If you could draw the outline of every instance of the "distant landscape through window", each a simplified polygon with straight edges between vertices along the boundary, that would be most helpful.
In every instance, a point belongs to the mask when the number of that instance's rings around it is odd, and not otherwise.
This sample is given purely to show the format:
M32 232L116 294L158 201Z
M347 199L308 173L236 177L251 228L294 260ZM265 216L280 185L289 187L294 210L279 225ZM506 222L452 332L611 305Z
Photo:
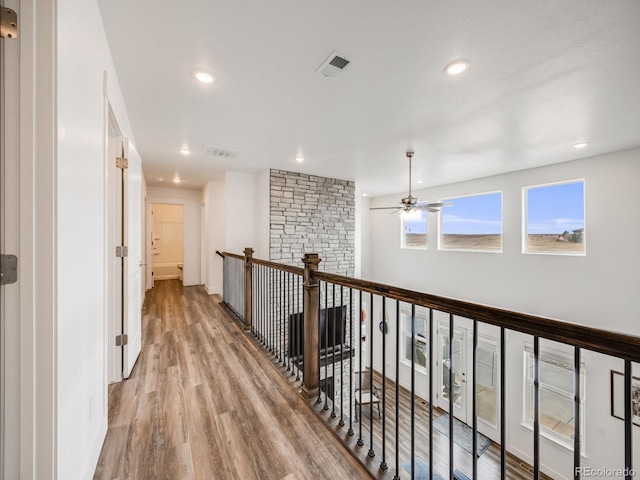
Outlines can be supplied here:
M502 248L502 195L500 191L491 193L446 199L442 201L453 205L442 208L441 239L440 248L446 250L464 250L493 251L500 252Z
M581 254L585 253L585 216L584 193L584 181L573 182L525 188L526 214L526 240L525 251L529 253L550 253Z

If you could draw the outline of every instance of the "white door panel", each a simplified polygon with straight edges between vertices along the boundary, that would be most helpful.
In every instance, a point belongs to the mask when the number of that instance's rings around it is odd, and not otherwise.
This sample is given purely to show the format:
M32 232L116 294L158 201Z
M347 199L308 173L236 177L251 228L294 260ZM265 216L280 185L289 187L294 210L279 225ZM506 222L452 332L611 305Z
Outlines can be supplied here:
M142 209L143 202L141 158L131 143L126 139L128 165L125 175L125 235L128 252L125 263L125 307L124 330L128 337L128 343L124 346L123 367L123 378L129 377L141 350L141 314L143 290L142 279L142 270L143 266L142 257Z

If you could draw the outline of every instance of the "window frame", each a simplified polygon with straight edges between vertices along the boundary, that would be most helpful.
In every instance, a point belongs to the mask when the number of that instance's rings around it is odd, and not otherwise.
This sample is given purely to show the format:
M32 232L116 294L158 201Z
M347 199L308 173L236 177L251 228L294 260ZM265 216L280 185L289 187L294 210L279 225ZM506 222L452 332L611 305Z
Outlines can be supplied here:
M442 251L459 252L490 253L499 254L503 252L504 243L503 239L504 233L504 222L503 218L504 202L503 203L504 196L502 190L494 190L485 192L462 195L452 196L438 200L438 202L446 203L458 199L465 198L478 197L492 195L500 195L500 245L499 249L486 249L452 248L444 246L444 224L445 226L444 217L447 207L443 207L441 211L438 214L439 218L438 222L439 226L438 239L438 250Z
M586 256L587 242L586 234L587 230L586 225L586 181L584 177L576 179L552 182L522 187L522 253L530 255L550 255L571 256L575 257ZM528 192L531 190L570 184L582 183L583 189L583 241L582 240L583 248L582 252L558 251L530 251L528 238L529 210L529 205Z
M532 431L534 427L534 420L529 417L534 408L533 397L534 388L533 375L529 380L529 358L531 358L531 365L533 369L534 355L533 345L525 344L523 351L523 391L522 414L522 425ZM570 353L558 351L546 348L540 348L539 360L542 364L543 358L548 360L552 363L560 363L572 368L567 370L572 373L571 392L564 392L551 385L545 384L543 378L540 378L540 392L543 388L548 391L571 399L572 404L574 397L573 384L574 367L574 360ZM580 435L581 455L586 457L586 374L585 361L581 358L580 371ZM573 452L574 448L573 433L569 438L548 428L540 422L540 436ZM542 405L540 405L540 413L543 414Z
M425 242L424 246L406 246L405 226L406 218L401 214L399 215L400 219L400 248L408 250L428 250L428 245L429 223L427 212L424 209L419 211L424 214L425 218L424 222L425 224Z
M421 320L423 323L425 335L420 335L416 332L414 348L420 343L424 343L425 363L424 367L415 362L415 370L424 374L427 374L427 367L430 361L428 348L429 336L429 323L427 313L416 307L416 312L415 316L416 320ZM407 342L411 342L411 331L406 332L405 325L406 325L405 318L407 317L411 318L411 309L407 307L400 307L400 325L401 323L400 337L401 363L411 368L410 351L408 353L406 346ZM422 340L419 340L421 336Z

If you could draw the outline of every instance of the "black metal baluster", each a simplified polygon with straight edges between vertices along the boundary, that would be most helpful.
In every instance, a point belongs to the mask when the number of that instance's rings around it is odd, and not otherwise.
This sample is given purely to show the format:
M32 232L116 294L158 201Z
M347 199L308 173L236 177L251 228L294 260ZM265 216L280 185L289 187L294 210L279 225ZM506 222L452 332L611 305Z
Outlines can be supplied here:
M287 285L287 291L286 289L287 299L286 306L287 306L285 318L284 322L285 330L285 354L287 369L287 371L291 371L291 356L289 353L288 345L290 344L290 340L291 334L289 324L289 320L291 312L291 273L286 271Z
M370 350L369 366L370 390L370 395L373 395L373 349L374 343L373 332L374 314L373 297L373 293L370 293L370 330L369 328L370 334L369 340ZM370 448L368 452L369 457L375 457L375 452L373 448L373 405L370 401L369 405L370 409L369 409L370 443Z
M324 311L325 317L325 327L324 336L325 340L324 347L325 345L324 354L325 376L324 380L325 392L325 401L323 409L328 410L329 409L328 402L328 393L329 389L328 380L328 361L329 357L328 353L329 339L328 335L329 327L328 299L329 290L328 285L325 281Z
M301 277L298 275L296 275L296 289L297 293L296 298L295 319L294 323L295 333L295 359L296 381L300 381L300 330L302 327L302 319L300 309L300 293Z
M353 393L354 389L353 382L353 360L354 350L353 339L354 341L353 332L353 321L354 317L353 312L354 307L353 302L353 290L350 286L349 291L349 312L350 318L349 322L350 326L349 359L349 369L350 373L349 382L349 425L348 436L354 436L353 425L353 408L355 411L353 400Z
M411 304L411 309L411 428L410 432L411 452L411 479L415 478L415 319L415 304Z
M332 322L332 378L332 389L333 393L332 406L331 418L336 418L335 407L336 390L335 386L336 374L335 358L336 344L336 313L335 290L335 284L332 284L332 304L331 308L332 316L331 314Z
M389 468L386 462L386 344L387 328L386 305L386 297L382 296L382 301L382 358L382 379L381 383L382 393L382 460L380 466L381 470L385 471Z
M345 333L342 328L342 319L344 314L346 319L346 312L344 312L344 296L343 287L341 284L340 289L340 317L339 321L341 326L340 331L341 335L340 342L340 406L340 417L339 426L345 426L344 417L344 382L343 373L344 367L343 363L344 341L344 335ZM335 391L334 393L334 399L335 397ZM334 370L335 372L335 365Z
M580 409L581 395L581 352L579 347L575 347L574 350L574 429L574 480L580 480L580 470L581 460L580 456L581 452L581 438L580 423L581 413Z
M362 362L362 317L363 313L362 306L362 292L360 289L359 294L359 327L358 334L359 356L358 354L359 368L358 377L359 397L357 417L359 420L359 434L357 442L357 446L363 446L364 442L362 438L362 386L363 379Z
M477 451L478 447L477 442L477 394L476 396L477 388L477 359L478 337L478 324L477 320L473 320L473 347L472 356L473 358L472 373L472 432L473 436L472 441L472 478L477 479L478 468L477 461Z
M285 344L285 317L286 293L286 281L285 272L281 270L280 272L281 284L280 288L281 290L280 317L280 337L279 341L280 357L280 363L284 366L286 361L285 356L285 352L284 348Z
M539 379L539 337L534 335L534 447L534 463L533 467L534 471L534 480L539 480L540 470L540 427L539 423L540 415Z
M399 422L400 424L399 415L399 381L400 347L400 343L399 339L400 335L400 304L399 300L396 300L396 326L395 335L396 339L395 346L395 353L396 357L395 362L395 473L393 479L398 480L400 479L399 466Z
M506 402L506 384L505 367L506 363L505 358L505 347L506 343L505 334L505 327L500 327L500 370L501 374L500 385L500 434L501 480L506 480L506 413L505 408Z
M630 480L634 477L632 458L632 364L630 360L625 359L624 364L624 414L625 422L624 426L625 438L625 480Z
M454 432L453 428L454 406L454 393L453 374L454 370L453 353L454 323L454 319L453 314L449 314L449 346L448 350L449 358L449 376L448 380L449 384L449 392L448 390L449 398L449 467L450 479L453 480L454 464L454 453L453 448Z
M320 353L321 353L322 326L321 317L322 290L322 281L319 281L318 284L319 297L318 304L318 347L317 351L318 365L318 379L319 383L318 388L318 397L316 403L320 404L322 402L321 397L320 381L321 375L321 365L320 361L321 357Z
M429 311L429 478L433 478L433 404L433 332L433 311L431 308Z

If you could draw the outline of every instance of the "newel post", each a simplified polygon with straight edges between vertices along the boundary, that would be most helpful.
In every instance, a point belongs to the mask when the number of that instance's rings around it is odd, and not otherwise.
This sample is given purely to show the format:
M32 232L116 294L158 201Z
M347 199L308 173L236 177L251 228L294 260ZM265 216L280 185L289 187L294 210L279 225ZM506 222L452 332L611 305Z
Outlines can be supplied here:
M303 353L303 374L304 384L302 388L302 394L308 399L318 395L319 381L318 362L319 340L319 281L313 277L313 272L318 271L318 266L321 261L318 254L312 253L304 256L303 261L305 265L304 275L303 306L304 304L303 335L304 340Z
M252 248L248 247L244 249L245 261L245 281L244 288L245 292L244 319L244 327L245 331L250 331L252 327L252 284L253 286L252 277L252 258L254 251Z

